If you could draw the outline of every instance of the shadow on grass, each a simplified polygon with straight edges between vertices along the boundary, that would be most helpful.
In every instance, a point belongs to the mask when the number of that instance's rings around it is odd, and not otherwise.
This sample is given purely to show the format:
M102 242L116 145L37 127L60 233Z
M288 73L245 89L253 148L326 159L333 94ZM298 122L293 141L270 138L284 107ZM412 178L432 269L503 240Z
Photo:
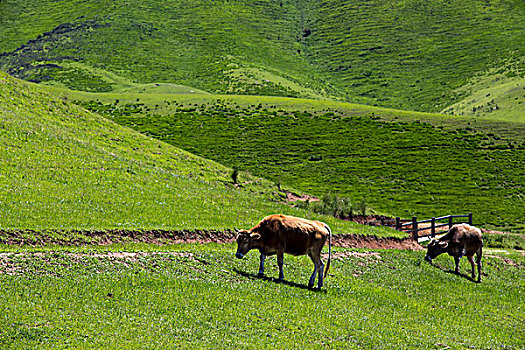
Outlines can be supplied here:
M254 279L258 279L270 282L277 284L282 284L290 286L296 288L317 292L326 293L326 289L310 288L306 285L284 280L282 281L276 278L268 277L264 275L260 275L252 273L248 273L234 268L233 271L242 276L246 278Z
M460 277L464 278L472 282L479 283L476 279L474 279L469 275L464 274L460 272L458 273L455 272L455 270L447 269L437 264L431 264L433 267L439 269L444 272L450 274L456 275Z

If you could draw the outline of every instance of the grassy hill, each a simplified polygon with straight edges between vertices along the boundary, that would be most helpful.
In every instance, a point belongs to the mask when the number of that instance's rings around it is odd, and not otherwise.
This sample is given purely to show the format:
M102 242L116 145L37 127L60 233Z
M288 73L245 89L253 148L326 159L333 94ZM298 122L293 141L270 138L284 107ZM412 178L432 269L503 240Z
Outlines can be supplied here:
M58 82L72 88L91 91L108 91L118 88L119 84L92 70L105 70L136 82L145 83L173 83L191 86L208 91L262 94L293 95L301 94L316 95L304 82L312 80L306 73L300 86L294 80L304 74L305 61L297 53L300 44L295 40L297 8L290 0L282 5L275 1L171 1L142 1L131 6L119 1L70 2L66 5L52 1L36 2L32 1L0 3L3 15L2 23L9 24L9 28L3 27L2 37L7 38L0 47L0 52L6 53L2 60L4 70L21 78L37 81ZM84 67L70 66L77 62L83 63Z
M525 151L523 27L525 4L522 0L397 0L393 1L293 0L92 0L0 0L0 71L0 96L0 287L0 316L0 349L229 348L302 348L525 349L523 330L524 309ZM265 277L257 277L258 253L252 252L243 260L234 259L235 244L195 243L174 244L175 237L205 237L215 230L249 227L268 214L278 212L323 220L336 232L399 238L408 235L387 228L360 225L315 213L310 203L295 207L284 203L282 188L300 193L336 195L360 209L405 217L473 212L475 225L515 232L484 234L483 283L477 284L469 278L469 263L463 258L459 274L453 274L454 260L444 254L428 264L423 261L424 251L333 248L332 265L323 291L305 288L313 267L307 256L285 258L285 281L278 283L275 257L269 258ZM240 168L239 183L232 182L232 167ZM169 240L165 230L179 230ZM434 114L406 110L443 112Z
M516 76L514 77L508 77L501 73L494 73L473 78L470 82L457 90L459 94L467 96L465 98L441 111L446 114L463 115L477 117L485 117L489 116L493 120L501 120L514 121L524 123L525 119L524 107L525 101L525 78Z
M525 9L522 1L491 2L429 1L360 2L324 1L144 1L129 7L125 1L63 2L0 1L0 67L15 76L52 85L52 90L76 89L87 92L70 98L99 102L84 104L122 124L228 166L237 166L281 184L320 196L328 192L348 196L353 203L364 200L377 211L403 216L420 215L431 216L452 211L474 211L478 223L511 230L523 229L523 184L519 170L523 165L523 43L519 24ZM328 102L263 97L250 99L235 94L294 96L346 99L363 103L465 115L464 118L376 109ZM231 94L228 104L218 94Z
M0 142L2 146L0 157L0 229L92 229L119 228L214 229L222 229L235 227L249 227L269 213L280 212L310 217L319 217L331 224L336 232L347 232L382 235L397 235L390 230L373 229L316 215L281 204L275 184L242 172L239 177L242 186L234 186L231 177L231 169L133 131L44 92L38 86L17 80L0 72Z
M362 200L377 212L409 218L414 215L428 217L473 212L476 225L522 232L525 213L523 193L525 184L519 170L525 167L524 124L516 122L478 120L472 123L470 118L407 112L325 101L246 96L186 95L136 93L124 94L93 94L62 91L63 96L77 100L80 104L113 120L143 133L229 166L242 169L295 189L321 197L328 193L348 198L354 206L354 214Z
M454 101L466 97L466 93L457 90L475 76L500 73L512 77L518 76L523 77L525 72L523 22L525 15L525 3L521 1L490 1L432 0L360 1L325 0L321 1L300 1L307 8L304 26L311 29L313 34L303 39L304 53L310 61L337 90L346 93L358 102L370 103L402 109L438 112Z
M0 69L20 78L88 91L115 91L123 87L122 82L178 84L214 93L218 93L336 98L353 102L412 110L438 112L470 96L465 87L476 77L502 74L506 78L523 78L525 38L521 24L525 15L525 4L520 0L496 1L477 0L466 3L460 0L360 1L325 0L237 1L166 1L150 0L130 4L123 0L67 1L3 0L0 4ZM500 110L515 117L524 111L521 92L505 103L498 103ZM464 113L464 109L450 108L449 112ZM487 110L480 115L491 115Z

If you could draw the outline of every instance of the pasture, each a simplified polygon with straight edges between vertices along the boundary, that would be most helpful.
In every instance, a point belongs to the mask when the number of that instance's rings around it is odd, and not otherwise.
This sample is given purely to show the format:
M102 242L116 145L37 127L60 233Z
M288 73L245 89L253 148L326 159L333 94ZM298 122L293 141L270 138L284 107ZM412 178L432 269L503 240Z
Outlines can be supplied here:
M130 243L122 245L96 246L0 246L0 285L9 287L0 289L0 346L4 349L98 349L142 348L147 349L183 348L264 349L271 348L426 349L521 349L525 347L523 324L525 320L525 266L522 253L484 251L484 283L476 284L468 276L468 262L462 261L459 275L452 274L454 263L450 257L441 256L431 265L423 261L424 251L368 250L334 249L332 266L322 291L306 289L306 285L312 266L308 257L285 257L285 281L277 284L278 271L274 257L268 260L266 278L257 278L258 254L251 252L242 261L234 258L235 246L231 244L180 244L152 245L140 243Z
M364 199L370 208L380 213L407 218L414 216L430 217L451 213L473 212L475 223L484 227L508 231L522 232L524 212L523 190L525 185L520 171L525 165L523 124L511 122L470 122L466 118L426 115L341 104L331 104L324 101L291 100L253 98L258 104L238 103L236 99L220 99L207 95L181 98L163 95L164 99L150 95L122 95L122 99L110 101L111 94L72 94L72 98L78 97L81 105L142 133L228 166L238 168L299 191L321 197L328 193L349 197L354 205ZM133 101L130 96L140 96Z
M0 73L0 141L3 147L0 157L0 228L49 230L94 229L143 229L148 228L190 230L201 229L230 229L234 226L247 227L266 215L276 212L321 219L328 222L336 232L363 233L380 236L400 235L393 230L369 228L362 230L355 223L344 222L295 208L285 204L275 184L244 172L238 176L243 186L234 186L231 176L231 169L212 161L204 159L162 142L140 134L38 89L34 84L26 83Z
M1 0L0 13L0 349L296 349L525 349L525 177L524 0L435 0L213 1L181 0L107 1ZM310 203L290 204L287 193L342 199L351 210L409 218L473 212L476 227L505 231L484 234L483 283L470 279L470 265L464 258L456 275L452 258L443 254L429 264L423 260L426 251L401 232L385 227L364 226L317 213ZM272 212L326 221L334 233L331 269L322 290L306 287L313 267L309 257L284 256L284 282L279 282L275 255L267 260L265 277L258 277L259 254L255 250L236 260L233 228L247 229Z
M343 101L415 111L438 112L444 110L460 114L514 118L516 110L523 115L523 90L500 92L488 99L500 107L495 113L468 87L482 77L523 78L524 67L523 52L525 46L522 24L525 8L522 0L494 1L472 0L467 3L460 0L397 1L361 0L350 3L341 0L311 1L304 0L260 1L171 1L146 0L132 6L121 0L109 2L103 0L58 2L50 0L2 0L0 4L0 68L19 78L86 91L116 91L132 83L175 83L218 94L263 95L337 99ZM446 108L461 101L471 108ZM491 87L502 89L504 81L491 81Z

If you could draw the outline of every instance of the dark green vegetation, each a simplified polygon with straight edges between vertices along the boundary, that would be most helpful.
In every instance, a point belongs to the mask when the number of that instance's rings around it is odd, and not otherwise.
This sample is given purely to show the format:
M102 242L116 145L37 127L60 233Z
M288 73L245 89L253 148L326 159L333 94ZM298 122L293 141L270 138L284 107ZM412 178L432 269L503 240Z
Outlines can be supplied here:
M14 229L93 229L116 228L222 229L236 227L248 228L269 213L282 212L294 215L320 218L330 224L335 232L351 232L383 236L400 234L388 229L358 228L357 224L338 221L293 208L282 203L275 184L240 171L238 176L243 185L235 187L230 176L231 170L219 164L198 157L162 142L142 135L60 99L41 92L39 88L0 73L0 141L2 148L0 155L0 227Z
M112 349L135 348L164 349L176 347L189 348L253 349L286 348L318 349L323 347L358 349L523 349L525 340L522 330L525 317L525 266L521 255L501 256L486 254L484 260L484 280L480 285L469 280L469 263L462 261L459 276L452 273L455 264L449 256L441 256L431 265L422 261L423 251L393 251L367 252L336 249L330 275L325 281L326 289L322 292L306 289L305 285L311 272L311 263L307 257L286 258L285 283L276 283L277 269L274 258L268 259L267 278L257 278L258 254L251 253L242 261L233 259L234 246L208 244L154 247L145 245L111 246L103 248L71 248L59 247L29 252L27 248L3 247L0 256L0 284L10 288L0 288L0 347L4 349L60 349L73 347L77 349Z
M391 122L396 112L366 110L358 107L341 117L333 111L314 112L308 109L285 109L278 104L266 111L256 106L188 105L176 109L166 105L182 99L181 94L169 100L158 98L160 107L125 104L132 109L115 112L115 120L214 160L268 177L271 181L320 195L330 192L349 196L355 204L364 199L376 210L407 217L413 214L441 215L443 211L475 211L476 222L512 230L521 230L523 214L523 182L519 180L523 163L523 133L511 139L500 133L501 129L523 130L521 119L524 39L521 23L525 13L524 1L394 1L359 1L350 3L338 0L314 1L143 1L130 7L125 1L0 1L0 68L20 78L91 92L112 91L116 101L130 93L184 93L190 96L207 96L203 92L334 98L413 110L467 112L480 116L502 111L498 118L519 120L480 134L478 126L465 126L454 132L439 129L443 117L430 117L432 126L412 120ZM135 109L143 111L139 125L129 118ZM282 133L283 126L291 130L291 137ZM451 200L452 193L462 197L461 201ZM474 158L472 167L462 166Z
M333 97L355 102L420 111L440 111L476 91L457 90L483 77L497 75L507 80L493 81L490 86L499 86L510 79L523 78L525 37L522 24L525 17L525 3L521 0L428 1L412 0L381 1L303 0L262 1L240 0L233 1L189 0L166 1L156 0L141 1L130 6L125 0L67 1L6 0L0 3L0 68L20 78L36 81L62 84L71 88L89 91L117 90L138 83L164 82L191 86L211 92L284 96ZM505 91L491 106L523 113L523 91ZM476 102L468 108L448 109L457 113L472 114L472 108L489 108L481 115L490 115L489 100ZM505 101L508 94L512 95L513 101Z
M0 67L19 78L45 82L58 82L71 88L89 91L107 91L121 87L119 82L112 81L100 71L116 73L130 81L143 83L160 82L177 83L211 91L271 95L315 94L293 80L300 76L303 84L312 79L304 70L308 63L296 52L301 46L294 36L300 32L296 22L298 10L291 1L284 2L282 7L278 1L183 1L144 1L128 6L126 1L71 1L67 3L50 1L0 2L3 41L0 50L6 54L1 60Z
M330 109L313 112L264 107L257 105L242 107L211 100L211 104L180 105L165 101L156 106L164 114L156 114L154 107L137 102L133 104L103 104L99 102L83 103L86 107L103 114L121 124L129 126L143 133L229 166L234 166L304 192L319 196L330 193L349 197L354 206L363 200L377 211L409 218L414 215L428 217L473 212L475 225L523 232L525 211L523 172L518 169L525 169L525 138L503 139L497 134L476 130L469 126L456 128L438 126L407 119L396 120L392 112L380 110L364 114L360 111L341 113ZM382 116L391 114L389 122Z
M516 234L508 233L504 234L494 233L483 233L483 243L485 247L497 248L510 249L525 251L525 235L521 234Z

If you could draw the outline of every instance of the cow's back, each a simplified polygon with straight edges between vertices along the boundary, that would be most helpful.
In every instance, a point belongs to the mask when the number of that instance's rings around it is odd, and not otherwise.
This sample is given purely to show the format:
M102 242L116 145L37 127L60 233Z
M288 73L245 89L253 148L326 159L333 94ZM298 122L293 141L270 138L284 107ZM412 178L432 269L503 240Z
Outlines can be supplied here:
M447 240L455 247L457 246L457 250L462 250L466 252L466 254L470 256L479 250L482 246L482 235L480 229L475 227L468 224L457 224L452 227L447 234L440 240Z
M310 249L324 246L328 233L324 223L280 214L276 214L264 218L260 223L250 230L261 234L264 243L269 246L283 248L286 253L294 255L300 255L307 254Z

